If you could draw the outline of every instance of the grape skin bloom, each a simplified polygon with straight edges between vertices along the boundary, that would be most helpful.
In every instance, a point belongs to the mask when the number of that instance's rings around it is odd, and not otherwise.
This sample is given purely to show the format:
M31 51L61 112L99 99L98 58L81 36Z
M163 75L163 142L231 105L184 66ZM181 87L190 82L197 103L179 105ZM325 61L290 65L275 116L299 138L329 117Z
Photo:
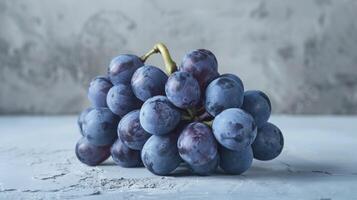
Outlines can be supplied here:
M152 135L148 133L141 127L139 119L140 111L141 110L134 110L124 116L120 121L118 127L118 136L122 141L125 145L132 149L137 150L141 150L147 139Z
M137 98L144 102L145 101L149 98L159 95L164 95L165 93L165 84L168 78L166 74L160 69L154 66L146 65L136 70L131 80L131 85L134 93Z
M206 90L205 103L205 108L212 116L216 116L224 110L231 108L238 108L242 106L243 100L243 96L244 92L240 85L235 81L230 78L224 77L219 77L213 81L209 84Z
M216 156L218 152L217 149L217 143L215 139L211 129L206 125L202 123L198 122L193 122L186 126L186 127L182 132L179 137L177 144L181 158L190 165L203 165L213 160Z
M141 158L145 167L154 174L159 175L168 175L178 167L181 162L181 159L178 152L177 145L177 136L171 133L167 135L161 136L155 135L151 136L145 144L141 152Z
M256 126L253 118L249 114L242 110L238 108L232 108L224 111L217 116L215 118L212 125L213 132L215 137L220 144L225 147L232 150L238 151L242 150L246 148L252 144L256 136L257 132L257 126Z
M83 124L83 128L84 134L90 143L91 143L97 146L102 146L111 145L116 140L117 136L116 130L118 125L119 119L119 117L115 115L107 108L102 107L104 108L96 108L89 112L85 118L85 122Z
M95 166L100 164L106 160L110 155L110 145L104 146L96 146L92 144L84 137L82 137L77 143L75 148L75 152L78 159L78 160L87 165L91 166Z
M241 87L244 92L244 85L242 81L238 76L234 74L227 73L220 76L221 77L225 77L230 78L238 83Z
M114 85L123 84L130 84L130 83L132 76L136 70L140 67L144 65L144 64L138 56L127 54L122 54L112 59L109 66L108 71L108 75L111 81Z
M267 122L260 127L258 129L258 133L256 138L253 144L252 145L255 159L264 161L271 160L277 157L282 151L284 144L284 139L282 133L278 127L271 123Z
M79 115L77 120L77 124L79 128L80 132L82 136L85 136L83 130L83 124L85 120L85 118L90 111L94 109L90 107L91 108L87 108L82 111Z
M253 158L253 152L251 146L248 146L247 148L240 151L233 151L229 149L222 147L220 149L220 158L221 158L220 162L220 166L225 172L229 174L233 174L237 175L241 174L250 168L252 164Z
M140 113L140 123L144 130L154 135L162 135L167 134L171 131L175 129L181 119L181 114L179 110L171 103L167 97L163 96L156 96L149 99L145 102L141 108Z
M176 106L183 109L192 108L196 106L200 101L201 94L200 92L200 88L198 82L190 73L186 72L174 72L169 78L166 84L165 89L166 95L171 102Z
M207 85L214 79L219 76L218 69L218 63L216 58L213 53L208 50L204 49L198 49L193 51L192 51L185 55L179 68L180 71L188 72L192 74L197 80L200 86L202 92L203 91L204 91Z
M261 91L257 90L249 90L244 93L244 99L242 107L242 109L251 114L255 121L257 126L259 127L269 120L267 119L269 119L271 112L271 104L269 99L267 95Z
M215 154L217 155L210 161L202 165L191 165L189 166L193 172L194 173L203 176L209 175L215 172L215 171L218 167L219 166L220 158L219 154Z
M105 107L107 106L106 99L107 94L109 90L113 85L112 84L106 77L102 76L96 76L91 82L88 91L88 98L90 101L93 107L97 108L100 107Z
M126 146L120 139L119 139L115 141L115 142L112 146L110 151L111 153L111 155L115 163L120 166L128 168L132 167L136 167L141 166L142 162L141 161L140 155L140 151L131 149Z
M118 84L110 89L107 96L107 103L110 110L114 113L121 117L122 117L131 111L139 108L141 104L140 100L137 99L133 93L130 86L121 84Z

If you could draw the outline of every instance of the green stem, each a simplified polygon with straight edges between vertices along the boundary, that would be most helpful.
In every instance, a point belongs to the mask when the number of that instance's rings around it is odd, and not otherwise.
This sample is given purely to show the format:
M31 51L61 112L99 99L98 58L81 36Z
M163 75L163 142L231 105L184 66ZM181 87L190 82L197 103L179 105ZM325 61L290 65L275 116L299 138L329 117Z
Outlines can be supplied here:
M192 117L184 114L181 115L181 120L185 120L188 121L192 120Z
M158 53L160 53L161 54L165 64L165 67L166 71L169 75L176 71L177 71L177 66L175 62L173 61L167 48L163 43L157 43L150 51L141 57L141 59L144 63L151 55Z
M202 123L206 124L207 126L212 127L213 120L209 121L203 121Z
M196 112L195 109L188 109L186 110L193 120L196 116Z
M200 115L196 117L196 120L201 121L203 121L211 116L210 115L208 112L205 112Z

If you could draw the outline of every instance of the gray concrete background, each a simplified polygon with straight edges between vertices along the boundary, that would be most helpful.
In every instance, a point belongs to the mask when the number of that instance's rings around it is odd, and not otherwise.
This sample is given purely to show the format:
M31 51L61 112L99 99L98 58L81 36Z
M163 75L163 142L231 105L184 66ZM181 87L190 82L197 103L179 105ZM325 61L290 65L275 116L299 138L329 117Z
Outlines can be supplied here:
M238 0L214 1L200 0L196 1L134 0L130 1L110 0L103 1L71 0L52 1L40 0L0 0L0 114L64 114L75 113L88 105L86 93L88 83L92 76L104 73L111 58L119 53L132 53L140 55L144 53L159 41L166 43L178 64L186 51L198 48L206 48L212 50L218 58L220 73L231 72L238 74L243 80L247 89L259 89L265 91L272 98L273 110L277 113L344 114L357 114L357 1L337 0L309 0L297 1L275 0L266 1ZM147 62L162 66L161 59L157 56Z

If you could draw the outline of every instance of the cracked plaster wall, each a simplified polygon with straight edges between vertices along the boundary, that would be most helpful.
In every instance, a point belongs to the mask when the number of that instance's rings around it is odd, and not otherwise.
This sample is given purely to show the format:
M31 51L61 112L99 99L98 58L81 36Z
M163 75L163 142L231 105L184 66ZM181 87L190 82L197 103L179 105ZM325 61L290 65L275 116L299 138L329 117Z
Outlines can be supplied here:
M0 114L68 114L75 113L87 106L86 91L89 80L95 75L105 73L107 65L112 57L121 53L143 54L158 41L164 41L171 50L175 60L179 63L185 52L195 48L206 48L212 50L218 58L220 72L232 72L238 74L243 80L247 89L262 89L271 97L274 112L281 113L335 114L357 114L357 1L345 0L286 1L282 0L260 1L241 0L215 1L198 0L193 2L188 0L178 1L151 0L147 1L124 1L110 0L100 1L70 0L54 1L36 0L32 1L20 0L0 0ZM161 60L157 57L148 60L152 64L162 66Z

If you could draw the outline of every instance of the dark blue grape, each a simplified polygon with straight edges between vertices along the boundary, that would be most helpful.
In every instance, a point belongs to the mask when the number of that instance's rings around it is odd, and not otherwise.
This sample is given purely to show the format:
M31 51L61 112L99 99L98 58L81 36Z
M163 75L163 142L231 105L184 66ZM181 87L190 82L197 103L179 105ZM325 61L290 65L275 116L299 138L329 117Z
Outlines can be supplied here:
M279 128L273 124L268 122L264 123L260 128L259 126L257 136L256 138L252 145L253 150L255 159L264 161L269 160L271 160L277 157L282 151L284 144L284 139L282 134Z
M179 150L179 154L184 161L190 165L198 166L206 164L211 161L216 157L217 153L217 143L211 130L208 126L202 123L198 122L193 122L186 126L186 127L182 132L179 137L177 145Z
M107 103L110 110L114 113L122 117L131 111L140 108L141 102L135 96L130 86L121 84L118 84L111 88L108 93L107 98Z
M83 163L90 166L95 166L100 164L106 160L110 155L110 145L104 146L96 146L92 144L84 137L82 137L77 143L75 148L75 152L78 159Z
M197 81L190 73L186 72L174 72L169 78L166 84L165 89L166 95L171 102L176 106L183 109L195 107L200 101L200 95L201 97L200 89L199 85Z
M140 113L140 123L144 130L152 134L157 135L162 135L167 134L171 131L177 126L181 119L181 114L179 110L169 101L167 97L163 96L156 96L151 98L150 98L145 102L141 108Z
M251 91L246 91L244 94L244 99L243 104L241 108L250 114L251 114L255 121L257 126L259 127L266 122L267 122L270 116L271 112L271 104L269 99L267 95L264 93L260 91L256 90L249 90Z
M230 78L234 80L242 87L242 88L244 92L244 86L242 81L238 76L233 74L227 73L228 74L224 74L219 77L226 77Z
M113 144L117 137L117 128L119 120L119 117L115 115L107 108L101 107L103 108L96 108L89 112L85 118L85 120L83 124L83 131L89 142L97 146L104 146Z
M206 90L205 101L205 108L212 116L216 116L224 110L231 108L238 108L242 105L243 101L243 96L244 92L240 85L234 80L230 78L226 77L219 77L213 81L209 84Z
M189 166L194 173L200 175L204 175L202 176L208 175L214 173L217 168L219 164L220 158L219 159L219 154L216 154L215 158L214 158L210 161L202 165L189 165Z
M83 110L78 117L77 122L80 132L82 136L85 136L83 132L83 125L86 115L92 110L94 109L92 108L87 108Z
M112 146L110 151L111 153L111 155L115 163L120 166L129 168L130 167L138 167L142 165L141 159L140 156L140 151L131 149L124 144L121 140L122 139L119 139L115 141L115 142Z
M136 70L131 80L131 85L134 93L137 98L143 101L145 101L149 98L159 95L164 95L165 93L165 84L168 78L166 74L160 69L156 67L147 65L147 66L140 67L140 68Z
M167 175L176 169L182 161L179 155L177 147L177 140L178 134L173 133L166 135L162 136L154 135L149 138L145 144L141 152L141 158L144 165L148 170L154 174L159 175Z
M253 158L253 154L251 146L248 146L247 148L240 151L233 151L229 149L222 147L221 147L219 151L220 153L220 166L226 173L239 175L249 169L252 164Z
M180 71L183 71L191 73L197 80L200 86L202 92L203 91L204 91L207 85L214 79L219 76L218 70L218 64L216 59L213 53L208 50L203 49L199 49L190 52L184 56L183 60L179 68Z
M108 75L111 81L114 85L123 84L130 84L130 83L132 76L136 70L140 67L144 65L144 64L138 56L126 54L124 54L116 57L111 61L108 70Z
M140 126L139 116L140 110L134 110L136 111L132 111L124 116L120 121L118 127L118 135L119 137L125 145L132 149L137 150L141 150L147 139L152 135L148 133Z
M113 85L112 84L107 77L101 76L97 76L91 81L88 92L88 97L93 107L97 108L100 107L106 107L107 105L106 100L107 94L109 90Z
M220 144L225 147L229 149L238 151L242 150L246 148L252 144L256 136L257 132L257 127L255 124L254 120L251 115L242 110L238 108L233 108L225 110L215 117L212 126L213 132L215 137Z

